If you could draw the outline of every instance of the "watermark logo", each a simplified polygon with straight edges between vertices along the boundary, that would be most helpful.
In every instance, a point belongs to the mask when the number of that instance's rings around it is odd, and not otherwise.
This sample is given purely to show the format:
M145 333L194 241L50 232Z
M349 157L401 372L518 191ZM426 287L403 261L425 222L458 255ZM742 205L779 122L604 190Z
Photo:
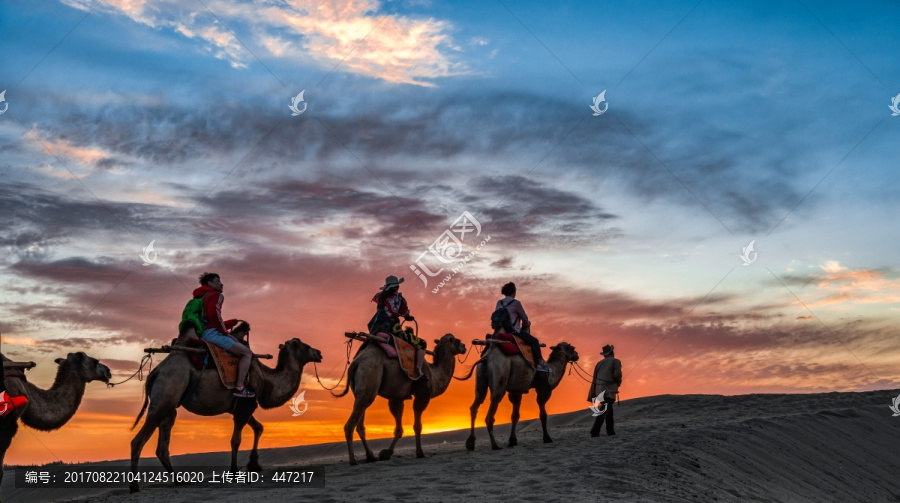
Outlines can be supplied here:
M749 266L757 260L757 254L754 250L754 246L755 240L752 240L747 246L742 248L742 255L739 256L744 263L741 265L745 266ZM752 253L752 258L750 257Z
M4 103L3 109L1 110L0 111L0 115L1 115L7 111L8 107L8 102L6 102L5 98L5 94L6 90L3 90L0 94L0 103Z
M143 265L147 266L155 263L158 257L157 253L154 249L155 240L152 240L148 246L143 248L140 256L144 261Z
M288 108L293 112L290 116L297 116L305 112L308 104L304 101L304 97L305 89L296 96L292 98L292 103ZM298 110L298 104L303 103L303 108Z
M607 101L605 106L602 110L599 108L600 104L605 102L605 95L606 89L597 96L593 98L593 104L589 107L594 111L593 116L599 116L606 112L609 105Z
M891 409L893 413L893 417L895 417L900 416L900 395L898 395L893 401L893 405L889 407Z
M594 417L603 415L606 411L608 406L609 405L604 402L605 390L604 390L592 400L592 405L588 408L593 412L592 416Z
M892 98L892 103L889 107L889 108L892 112L892 116L896 116L900 115L900 108L897 107L900 106L900 94L898 94L898 95ZM0 94L1 97L3 95L1 94Z
M292 417L300 416L305 413L308 407L308 403L306 403L304 397L306 390L305 390L295 397L291 399L291 403L289 406L290 410L293 412ZM302 403L303 408L301 411L299 407Z
M465 210L429 247L426 251L422 253L410 267L423 282L426 288L429 283L428 278L439 277L445 270L443 266L453 264L450 269L450 273L445 275L442 280L431 292L436 293L456 274L463 269L468 262L475 257L478 253L491 239L490 234L483 238L476 246L475 250L464 256L464 240L467 234L473 234L469 237L476 243L482 232L481 223ZM426 265L426 258L429 255L438 261L436 272Z

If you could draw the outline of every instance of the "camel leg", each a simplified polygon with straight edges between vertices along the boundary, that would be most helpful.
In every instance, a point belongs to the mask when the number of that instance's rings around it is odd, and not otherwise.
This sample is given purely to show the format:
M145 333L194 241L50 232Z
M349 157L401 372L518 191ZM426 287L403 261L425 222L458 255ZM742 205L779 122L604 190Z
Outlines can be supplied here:
M537 391L537 401L540 412L540 418L543 431L543 443L552 443L552 439L549 435L547 425L547 414L545 406L551 395L552 389L543 393L539 388Z
M171 436L171 431L174 425L177 413L177 409L173 409L170 413L161 420L159 426L158 443L156 453L159 460L168 471L174 471L169 456L169 447Z
M0 481L2 481L3 473L3 461L5 458L5 454L11 444L12 440L16 433L18 428L18 418L11 417L4 420L0 420Z
M487 387L476 375L476 381L475 398L473 403L470 407L471 423L470 435L466 441L466 448L470 451L474 450L475 444L475 423L478 410L480 406L484 401L487 395Z
M263 468L259 465L258 458L258 449L259 441L264 430L263 426L255 417L251 416L248 421L248 424L254 432L254 440L252 449L247 467L248 471L260 472Z
M360 439L366 453L366 462L374 462L378 461L378 459L370 448L365 437L365 411L364 409L362 415L356 427L357 434L359 435Z
M237 459L238 453L242 438L242 432L243 428L249 421L250 417L246 417L240 414L235 414L233 417L234 426L233 427L233 432L231 440L231 472L238 472Z
M500 402L505 394L505 392L494 392L492 389L489 408L485 420L485 422L492 446L492 450L500 450L501 448L496 441L493 430L495 419L495 415Z
M416 457L421 458L425 457L421 444L422 422L422 414L427 407L432 396L426 392L415 396L413 401L414 419L414 428L416 443Z
M383 450L379 454L379 460L389 460L393 454L396 445L398 441L402 436L403 432L402 421L402 417L404 409L404 400L392 399L388 401L390 411L395 420L395 427L393 440L388 448Z
M513 409L511 417L511 430L508 447L513 447L517 445L517 439L516 430L520 415L520 408L522 397L522 393L508 393L508 400L513 404Z
M363 418L366 410L374 401L375 397L374 394L370 397L366 397L359 395L356 396L353 409L350 416L345 424L344 428L345 438L348 446L349 460L350 465L358 465L354 454L352 443L354 430Z
M157 413L158 409L152 408L148 413L141 428L131 442L131 471L136 474L140 456L143 448L154 432L159 427L160 421L160 414ZM135 480L130 483L130 492L134 493L139 491L139 486L135 476Z

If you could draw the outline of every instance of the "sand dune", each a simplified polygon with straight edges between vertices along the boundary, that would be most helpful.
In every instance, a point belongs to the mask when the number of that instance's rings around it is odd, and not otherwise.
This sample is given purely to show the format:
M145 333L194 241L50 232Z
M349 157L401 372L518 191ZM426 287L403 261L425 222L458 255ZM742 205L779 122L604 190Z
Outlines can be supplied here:
M267 469L278 465L314 471L326 481L324 487L236 488L164 484L144 486L139 494L128 494L127 489L69 489L15 490L11 470L3 480L2 495L5 502L82 501L117 502L180 501L415 501L508 500L539 501L578 500L675 502L679 501L840 502L900 502L900 417L893 417L888 407L897 391L872 392L799 395L750 395L727 397L711 395L657 396L628 400L618 405L616 412L617 436L589 438L588 430L593 420L588 410L550 416L552 443L542 444L539 420L521 421L518 446L492 452L485 430L480 427L475 452L466 452L464 443L468 430L427 435L425 442L426 459L415 459L412 437L403 438L393 460L349 467L344 443L262 450L260 461ZM228 466L228 452L173 457L175 466ZM500 444L506 446L509 425L497 426ZM372 447L376 452L387 446L388 440L373 440ZM142 460L142 466L159 466L155 458ZM356 442L358 457L363 448Z

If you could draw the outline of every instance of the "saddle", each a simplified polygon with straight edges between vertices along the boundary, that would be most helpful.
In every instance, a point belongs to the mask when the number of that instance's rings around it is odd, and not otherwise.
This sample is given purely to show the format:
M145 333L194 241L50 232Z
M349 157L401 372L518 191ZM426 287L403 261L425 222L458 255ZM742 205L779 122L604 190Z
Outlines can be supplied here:
M208 353L189 353L188 355L194 369L199 371L209 367L209 359L213 360L222 384L228 389L232 389L236 387L237 374L237 369L240 357L232 355L225 350L200 339L190 338L183 338L179 341L181 345L197 348L206 348Z
M496 347L505 355L510 356L521 354L528 364L533 368L535 367L534 357L531 347L523 342L521 338L513 334L503 332L499 332L491 336L487 337L505 341L507 341L502 343L492 345Z
M379 346L383 349L389 358L398 360L401 369L408 378L412 380L416 380L420 378L416 364L416 352L417 348L399 337L390 337L394 344L379 342ZM382 332L376 335L384 338L390 335Z

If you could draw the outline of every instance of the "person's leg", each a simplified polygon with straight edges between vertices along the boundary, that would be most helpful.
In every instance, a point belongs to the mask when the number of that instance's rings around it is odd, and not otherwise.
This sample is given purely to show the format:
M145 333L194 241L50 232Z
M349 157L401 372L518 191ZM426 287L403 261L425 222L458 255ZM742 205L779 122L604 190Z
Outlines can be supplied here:
M237 374L237 387L242 389L245 385L247 376L252 359L252 351L246 346L240 343L235 342L228 351L233 354L241 357L238 365Z
M590 430L591 437L597 437L603 424L604 420L605 413L600 415L596 416L593 424Z
M532 349L535 360L538 364L544 362L542 355L540 344L537 338L524 330L518 333L519 337L527 344L529 344Z
M607 435L615 435L614 427L613 406L613 402L608 402L608 407L606 413L604 414L606 417L606 427ZM598 432L599 434L599 427Z
M217 346L233 354L241 357L238 365L236 387L235 392L237 396L253 397L254 394L245 390L245 383L252 358L252 353L248 347L235 341L234 339L225 335L215 328L207 328L201 336L201 339Z

